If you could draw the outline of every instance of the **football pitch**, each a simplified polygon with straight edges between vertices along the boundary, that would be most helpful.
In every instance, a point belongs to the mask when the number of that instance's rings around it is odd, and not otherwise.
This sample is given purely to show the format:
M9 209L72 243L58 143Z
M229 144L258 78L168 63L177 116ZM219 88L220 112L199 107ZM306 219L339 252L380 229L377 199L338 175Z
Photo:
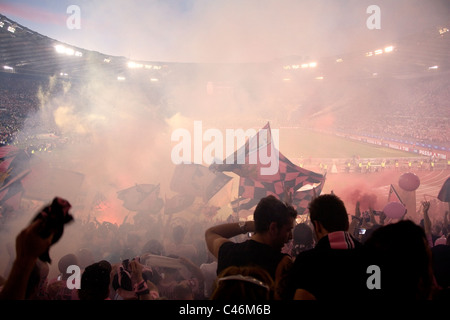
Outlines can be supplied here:
M289 158L326 158L347 159L357 155L361 158L391 158L418 157L418 154L397 150L362 142L354 141L340 137L305 129L289 128L282 128L279 132L280 152Z

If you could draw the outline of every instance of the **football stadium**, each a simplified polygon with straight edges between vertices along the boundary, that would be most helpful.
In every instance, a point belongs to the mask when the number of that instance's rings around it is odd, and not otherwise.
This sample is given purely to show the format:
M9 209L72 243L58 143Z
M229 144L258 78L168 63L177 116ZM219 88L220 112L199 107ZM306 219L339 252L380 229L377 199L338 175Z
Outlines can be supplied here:
M255 207L262 198L271 195L292 205L297 213L296 223L310 223L308 204L321 194L335 194L343 200L351 222L358 205L363 217L386 215L389 224L408 219L419 225L424 223L424 202L431 204L428 213L434 239L448 237L450 147L450 5L444 0L411 5L401 0L395 5L349 1L348 12L334 4L311 4L310 15L295 1L268 2L266 10L251 1L209 4L193 1L155 1L143 12L84 3L61 2L53 8L26 1L0 3L0 237L4 246L0 249L2 280L7 279L15 235L57 197L68 201L73 219L50 253L55 263L67 254L88 251L91 262L105 260L113 264L143 254L140 249L152 241L170 245L173 228L183 227L184 245L196 254L188 257L197 267L210 261L204 242L205 230L218 224L252 220ZM59 276L58 263L49 266L49 279ZM160 268L177 264L169 258L158 262ZM158 296L175 301L173 294L160 290ZM401 204L400 213L389 211L393 202ZM126 299L117 292L110 292L109 299ZM208 300L207 294L195 294L196 300ZM362 241L361 233L354 235Z

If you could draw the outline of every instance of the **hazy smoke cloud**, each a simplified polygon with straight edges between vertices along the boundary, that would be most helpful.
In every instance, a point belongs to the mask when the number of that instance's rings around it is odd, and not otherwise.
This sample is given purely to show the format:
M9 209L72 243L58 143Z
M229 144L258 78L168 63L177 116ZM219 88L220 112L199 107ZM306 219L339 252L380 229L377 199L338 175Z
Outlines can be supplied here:
M60 135L70 137L69 142L50 156L42 156L42 160L57 168L82 174L84 178L80 190L67 200L72 203L75 219L84 219L92 212L95 198L105 199L106 210L94 212L99 220L121 223L130 213L117 198L117 191L140 183L161 184L161 195L170 195L169 183L174 166L170 159L172 144L170 139L172 131L181 127L191 131L194 120L201 120L205 128L260 128L269 120L275 129L283 120L308 121L312 127L326 128L336 124L335 112L344 109L348 102L355 99L368 109L369 117L372 98L407 96L411 89L401 85L395 89L370 90L361 86L349 88L340 79L327 81L326 88L308 78L304 85L290 85L282 71L283 61L308 62L342 53L373 50L389 41L448 19L448 6L436 0L436 6L424 1L375 1L381 7L381 30L368 30L366 26L366 9L373 1L300 1L296 0L278 1L254 0L200 1L79 1L82 21L80 30L67 30L64 22L41 29L44 35L81 48L136 60L169 62L206 63L200 68L170 70L185 75L179 83L150 83L147 78L138 86L127 81L122 82L94 68L80 82L60 81L54 76L36 92L41 108L27 120L25 127L32 133L42 133L42 127L34 127L37 122L57 129ZM361 201L363 211L371 204L379 211L383 199L369 186L348 177L334 192L345 200L350 213L356 200ZM1 235L4 243L12 240L44 203L26 200L28 210L15 225ZM77 248L77 227L68 225L67 233L53 250L56 258ZM277 62L276 67L258 62ZM63 1L57 7L65 13ZM29 5L29 12L33 12L34 3ZM283 153L289 154L289 149L281 149ZM232 66L219 63L237 63Z

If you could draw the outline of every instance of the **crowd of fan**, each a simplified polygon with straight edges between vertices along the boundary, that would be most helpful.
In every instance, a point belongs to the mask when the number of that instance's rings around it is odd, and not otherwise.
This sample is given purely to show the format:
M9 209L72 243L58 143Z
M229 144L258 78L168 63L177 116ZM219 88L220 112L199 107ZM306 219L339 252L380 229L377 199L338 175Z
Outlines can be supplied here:
M19 144L25 147L36 145L35 135L39 133L52 133L56 134L58 130L54 124L41 118L39 111L41 107L42 102L39 97L39 91L41 94L48 87L48 83L45 79L39 78L22 76L18 77L14 75L0 73L0 145L15 144Z
M448 124L450 118L449 97L448 89L449 79L446 75L411 79L376 79L344 80L337 82L318 83L302 87L300 97L289 98L285 103L289 111L286 119L280 119L280 123L284 125L295 126L300 124L312 128L370 137L377 137L381 139L399 139L417 144L434 145L450 148L450 130Z
M450 117L448 82L448 78L442 77L399 80L388 80L382 85L378 83L373 83L369 86L359 90L359 86L353 87L355 91L352 100L353 105L352 112L345 110L346 117L336 117L338 121L336 129L342 132L355 134L363 136L373 136L386 139L394 139L406 141L410 143L421 144L450 148L450 129L448 125Z
M16 237L16 255L12 243L7 244L10 262L0 278L0 298L8 300L20 299L39 300L264 300L342 299L333 295L344 291L358 300L361 280L366 287L366 270L360 271L359 259L381 265L384 277L393 272L401 285L396 287L393 278L382 282L386 292L368 290L359 297L431 300L448 299L450 286L450 246L448 210L432 222L428 211L434 203L422 202L423 218L418 225L406 216L398 220L370 210L361 213L358 201L354 212L348 214L341 199L333 193L319 196L310 203L308 218L296 223L297 214L285 203L271 196L262 199L254 211L253 220L241 221L231 216L225 221L215 221L203 219L162 223L158 216L150 216L136 223L123 221L121 225L89 219L66 226L63 237L69 237L72 248L58 254L50 250L56 274L50 273L50 265L40 259L42 253L54 244L39 234L41 223L36 221L25 227ZM74 266L80 268L81 280L77 288L73 276ZM278 210L287 210L290 219L277 217ZM348 256L348 251L364 248L367 242L367 250ZM273 230L271 219L285 221ZM268 220L267 230L260 231L262 221ZM273 265L274 256L281 260ZM251 248L238 247L248 243ZM397 275L401 270L406 277ZM383 260L386 255L392 260ZM239 246L231 251L231 246ZM302 273L306 278L298 277Z
M165 299L169 300L248 299L328 299L338 292L330 287L345 285L346 278L334 273L336 279L321 276L325 263L318 268L314 259L322 259L323 250L333 249L329 259L335 259L333 250L354 249L367 242L378 262L386 262L389 268L396 268L378 256L380 248L393 254L383 241L387 238L392 250L401 250L400 246L392 246L392 240L403 246L404 254L408 254L427 270L416 283L402 282L404 290L387 292L383 297L410 291L412 299L436 299L447 298L450 285L448 271L448 212L442 213L442 222L432 224L428 216L429 203L423 203L424 222L420 225L407 219L397 222L388 223L383 216L362 216L357 208L351 216L346 213L341 227L336 228L326 220L332 220L336 209L342 217L342 206L338 199L332 198L324 219L311 216L309 222L296 224L289 207L274 200L275 204L260 203L281 211L286 216L282 222L264 216L269 214L266 208L255 209L254 221L241 222L221 221L212 225L205 220L201 220L179 224L162 223L158 218L149 217L144 221L118 224L88 220L66 228L66 237L70 237L74 244L70 251L56 257L59 275L51 277L49 265L38 258L42 253L52 247L51 238L40 237L41 221L36 221L26 227L17 235L15 253L12 244L8 246L10 263L0 279L0 299L69 300L150 300ZM378 90L372 85L345 97L345 101L353 103L351 107L334 106L335 110L348 113L348 117L336 124L336 128L360 134L374 134L400 136L425 142L448 144L450 135L446 124L449 93L445 90L446 82L441 78L412 80L412 86L403 99L397 99L395 86L389 94L380 94L379 99L361 99L367 93ZM38 110L37 85L31 79L11 79L0 84L1 132L2 143L9 143L22 130L24 121L30 113ZM76 279L71 278L71 265L81 268L81 285L76 287ZM300 275L307 276L310 272L319 278L299 279ZM349 261L340 256L336 261L347 266ZM288 271L299 267L294 278ZM338 266L334 272L349 272ZM428 246L419 247L422 237ZM360 110L366 117L351 111ZM348 288L359 288L359 282ZM366 230L364 236L357 231L362 229ZM390 238L396 231L399 238ZM269 218L267 223L258 222Z
M364 136L374 136L387 139L400 139L415 143L450 148L450 129L448 123L450 116L449 102L450 94L447 89L449 84L448 77L436 75L436 76L413 79L381 79L355 80L305 85L297 93L275 100L286 107L286 117L282 118L275 114L273 120L275 126L298 125L317 127L325 126L329 130ZM37 132L58 132L56 126L50 122L43 123L43 119L38 117L34 118L29 116L39 110L41 102L38 98L39 88L48 88L48 79L0 74L1 79L0 86L0 143L9 144L19 137L23 142ZM62 90L62 81L56 80L53 91ZM27 119L26 128L23 127Z

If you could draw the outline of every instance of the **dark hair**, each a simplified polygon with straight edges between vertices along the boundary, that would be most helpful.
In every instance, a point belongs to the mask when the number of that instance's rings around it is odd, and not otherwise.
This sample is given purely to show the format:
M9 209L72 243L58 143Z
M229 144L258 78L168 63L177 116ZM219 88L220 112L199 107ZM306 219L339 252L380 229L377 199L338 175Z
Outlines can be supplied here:
M291 206L287 205L283 202L272 195L270 195L261 199L255 208L254 215L255 232L260 233L268 231L269 227L272 222L276 222L278 227L280 227L288 223L290 218L295 218L297 215L297 211Z
M313 233L312 229L305 223L299 223L294 227L293 234L293 238L294 244L296 244L308 246L312 246L314 242Z
M433 276L431 254L425 233L423 228L409 220L403 220L396 223L386 225L376 229L364 244L367 256L370 260L370 262L379 266L382 272L381 283L382 293L385 297L396 299L428 299L433 289Z
M110 275L112 268L111 264L107 260L102 260L102 261L92 264L85 268L81 278L81 287L78 291L78 295L80 300L104 300L108 297L109 293Z
M310 214L310 220L320 222L325 229L329 232L342 231L347 231L349 227L348 215L346 209L344 202L337 196L333 194L324 194L317 197L311 201L308 207Z
M78 259L76 255L71 253L69 254L67 254L61 257L58 262L58 271L64 275L66 275L67 269L70 265L78 265Z

